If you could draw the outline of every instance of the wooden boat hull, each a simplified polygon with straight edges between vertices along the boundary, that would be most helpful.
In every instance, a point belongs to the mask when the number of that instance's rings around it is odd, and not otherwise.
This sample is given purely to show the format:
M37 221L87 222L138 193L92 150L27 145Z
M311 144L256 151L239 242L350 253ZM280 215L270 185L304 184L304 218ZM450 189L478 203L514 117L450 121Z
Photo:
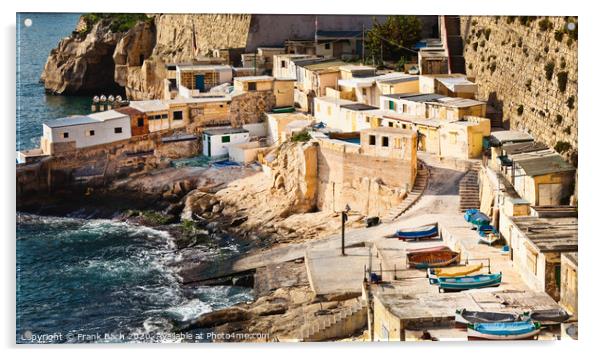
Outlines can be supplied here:
M427 252L431 252L451 250L448 246L442 245L438 246L423 248L409 249L405 250L409 253Z
M460 253L449 250L441 250L443 251L427 252L415 252L407 254L407 261L410 268L424 269L436 267L442 267L451 265L456 264L460 262Z
M397 238L401 240L413 240L428 239L436 237L439 235L438 229L438 225L436 224L427 225L413 228L401 229L396 232Z
M501 284L502 274L487 274L471 276L444 278L438 278L439 291L458 291L498 286Z
M432 269L432 273L438 277L452 277L465 276L472 273L479 271L483 266L482 262L479 264L475 264L455 267L445 268L436 268Z

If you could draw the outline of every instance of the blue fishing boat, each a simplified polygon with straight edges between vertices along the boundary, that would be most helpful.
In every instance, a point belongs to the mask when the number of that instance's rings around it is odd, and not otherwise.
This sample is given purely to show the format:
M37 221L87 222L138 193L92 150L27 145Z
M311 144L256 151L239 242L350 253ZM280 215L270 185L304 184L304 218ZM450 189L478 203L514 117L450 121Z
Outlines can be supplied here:
M467 209L464 214L464 218L466 222L470 222L472 215L473 215L479 212L479 210L477 209Z
M477 231L479 235L479 241L483 243L491 245L492 244L500 238L499 233L496 228L491 225L488 224L484 225L478 226Z
M469 340L473 339L496 340L513 340L530 339L539 334L541 327L540 323L529 320L528 321L489 323L481 323L469 324L467 331Z
M436 237L439 235L438 228L438 223L433 223L435 224L426 225L418 227L401 229L395 233L395 237L401 240L415 240L426 239Z
M437 278L437 283L439 286L439 291L457 291L480 288L500 286L502 278L502 273L497 274L483 274L471 276L453 277L441 277Z

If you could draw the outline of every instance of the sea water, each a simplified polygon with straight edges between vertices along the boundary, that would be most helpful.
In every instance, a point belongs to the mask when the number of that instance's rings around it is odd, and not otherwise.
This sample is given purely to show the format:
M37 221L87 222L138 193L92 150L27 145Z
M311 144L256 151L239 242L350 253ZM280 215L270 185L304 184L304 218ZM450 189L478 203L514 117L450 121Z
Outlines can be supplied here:
M252 289L231 286L197 287L185 287L178 282L176 272L177 263L182 258L168 232L111 220L85 219L17 214L17 343L42 342L150 342L159 335L170 341L170 332L175 331L203 313L253 299ZM210 260L214 257L238 253L234 244L219 248L196 248L198 260ZM61 335L57 341L38 341L33 338Z

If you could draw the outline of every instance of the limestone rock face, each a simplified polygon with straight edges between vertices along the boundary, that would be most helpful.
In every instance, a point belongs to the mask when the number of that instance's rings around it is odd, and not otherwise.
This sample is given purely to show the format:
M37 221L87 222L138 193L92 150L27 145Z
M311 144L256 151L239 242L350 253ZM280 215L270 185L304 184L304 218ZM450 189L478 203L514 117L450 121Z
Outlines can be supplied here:
M112 57L116 44L124 34L114 33L109 30L109 23L105 21L100 21L94 24L87 35L76 35L62 39L56 48L52 50L47 60L41 79L48 91L57 94L91 93L97 90L109 90L117 87L113 79L114 70L115 66ZM79 29L83 26L80 21Z

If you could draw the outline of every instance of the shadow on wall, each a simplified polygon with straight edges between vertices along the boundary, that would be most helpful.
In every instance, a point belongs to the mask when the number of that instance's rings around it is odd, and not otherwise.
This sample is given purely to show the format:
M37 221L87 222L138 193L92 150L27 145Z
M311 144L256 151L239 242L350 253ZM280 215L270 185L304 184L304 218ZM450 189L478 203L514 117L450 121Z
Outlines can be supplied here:
M497 97L497 92L493 91L488 94L487 103L488 108L487 112L487 116L491 121L493 126L500 126L507 130L511 129L510 128L510 118L507 118L507 120L504 120L504 102Z

